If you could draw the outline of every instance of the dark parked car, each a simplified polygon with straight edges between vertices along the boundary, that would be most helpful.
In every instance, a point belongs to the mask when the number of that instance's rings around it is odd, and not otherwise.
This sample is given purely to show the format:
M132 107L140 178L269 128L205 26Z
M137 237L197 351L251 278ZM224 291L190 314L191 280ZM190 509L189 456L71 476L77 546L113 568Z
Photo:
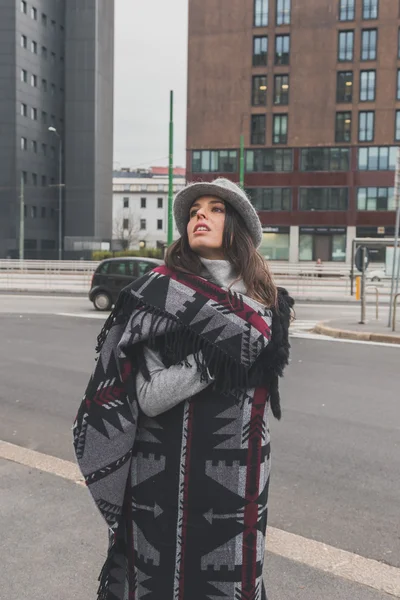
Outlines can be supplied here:
M126 257L103 260L97 268L93 276L89 298L97 310L103 311L110 310L112 306L116 301L121 290L134 280L142 276L149 271L158 266L164 264L162 260L138 257Z

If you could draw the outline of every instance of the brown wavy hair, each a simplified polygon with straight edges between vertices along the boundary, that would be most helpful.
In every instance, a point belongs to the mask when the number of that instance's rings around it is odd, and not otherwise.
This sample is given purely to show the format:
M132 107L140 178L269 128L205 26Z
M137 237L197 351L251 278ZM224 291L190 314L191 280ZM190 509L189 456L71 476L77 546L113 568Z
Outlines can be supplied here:
M237 274L237 281L242 279L247 289L247 295L267 307L272 308L277 306L277 289L267 263L257 250L241 215L227 203L224 203L226 211L222 247L225 257L233 266ZM184 235L171 245L167 250L165 257L165 263L167 267L174 270L197 275L202 271L203 266L198 255L190 247L186 227Z

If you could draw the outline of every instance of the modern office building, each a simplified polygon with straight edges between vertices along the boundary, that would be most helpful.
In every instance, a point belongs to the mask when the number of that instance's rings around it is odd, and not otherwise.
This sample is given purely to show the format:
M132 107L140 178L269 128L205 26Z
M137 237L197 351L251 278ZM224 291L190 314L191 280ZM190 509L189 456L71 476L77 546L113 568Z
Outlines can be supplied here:
M19 257L21 232L24 240L24 254L26 258L58 258L60 246L64 257L85 256L102 242L110 242L112 226L112 208L109 200L112 192L113 72L114 0L0 0L0 131L0 257ZM22 229L20 224L24 214Z
M123 169L114 172L113 183L113 249L163 248L167 242L168 228L168 169L161 167L153 167L148 170L137 170ZM173 190L175 194L185 186L185 170L181 168L174 168ZM179 237L175 224L173 234L175 240Z
M351 240L355 237L393 237L395 222L394 176L397 148L400 142L400 17L398 1L377 0L233 0L228 6L221 0L189 0L189 62L187 151L188 181L210 180L219 175L239 181L240 136L244 134L245 184L264 226L263 254L272 260L309 261L350 261ZM383 249L372 256L375 261L385 260Z

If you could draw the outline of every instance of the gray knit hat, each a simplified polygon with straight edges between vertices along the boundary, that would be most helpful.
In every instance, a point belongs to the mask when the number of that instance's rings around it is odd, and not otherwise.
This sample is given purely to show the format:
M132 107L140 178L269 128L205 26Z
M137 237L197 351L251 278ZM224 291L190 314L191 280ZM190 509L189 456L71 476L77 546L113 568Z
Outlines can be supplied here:
M228 179L222 178L218 178L210 183L206 182L193 183L185 187L177 194L174 204L174 215L177 228L181 236L184 234L189 220L189 216L190 208L196 199L206 196L211 196L219 198L230 204L241 216L245 223L256 248L260 246L262 239L262 227L257 213L244 191L237 185Z

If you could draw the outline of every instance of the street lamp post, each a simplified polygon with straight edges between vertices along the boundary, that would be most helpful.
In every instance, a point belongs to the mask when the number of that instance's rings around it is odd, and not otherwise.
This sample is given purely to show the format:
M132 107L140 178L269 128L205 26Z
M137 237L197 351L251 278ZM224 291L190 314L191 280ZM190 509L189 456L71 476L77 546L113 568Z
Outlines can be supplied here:
M58 210L59 214L58 223L58 259L62 261L62 140L60 135L55 127L51 126L48 129L48 131L53 133L57 136L59 144L59 172L58 195Z

